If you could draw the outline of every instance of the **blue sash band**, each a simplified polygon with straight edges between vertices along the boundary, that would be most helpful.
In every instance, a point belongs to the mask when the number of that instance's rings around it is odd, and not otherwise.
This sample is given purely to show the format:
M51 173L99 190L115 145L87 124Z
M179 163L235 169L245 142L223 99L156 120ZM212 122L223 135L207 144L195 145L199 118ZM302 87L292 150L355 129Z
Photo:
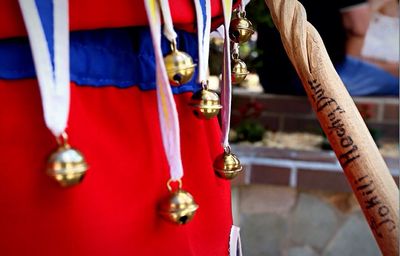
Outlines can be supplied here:
M150 90L155 89L155 60L150 33L147 27L108 29L72 32L70 38L70 54L71 80L79 85L92 86L98 87L105 86L114 86L122 88L133 86L138 86L142 90ZM35 77L35 72L31 52L26 38L14 38L12 39L0 40L0 79L18 79L31 78ZM197 35L181 31L176 31L178 35L178 48L186 52L191 55L195 63L198 63ZM184 85L172 88L174 93L180 93L190 91L197 91L200 87L196 82L197 70L191 81ZM163 37L162 40L162 49L164 55L170 52L170 42Z

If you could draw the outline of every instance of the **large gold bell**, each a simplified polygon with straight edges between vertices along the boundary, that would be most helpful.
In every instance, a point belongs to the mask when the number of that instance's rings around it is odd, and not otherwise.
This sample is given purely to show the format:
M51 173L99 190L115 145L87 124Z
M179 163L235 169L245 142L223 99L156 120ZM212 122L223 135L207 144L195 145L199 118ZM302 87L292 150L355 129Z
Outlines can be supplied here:
M248 74L247 65L242 60L238 59L233 59L232 71L231 76L232 84L239 84L244 81L244 80Z
M229 36L231 40L235 42L240 44L248 41L251 37L254 32L253 26L251 22L246 18L244 13L242 12L237 12L237 17L231 20L229 31Z
M59 143L59 149L50 156L47 167L47 174L55 179L60 184L65 187L70 186L77 184L81 182L88 168L88 166L82 154L77 150L73 148L68 144L66 139L66 135L64 133L63 137L64 139L63 143Z
M243 169L243 168L237 156L229 151L231 150L229 149L225 150L222 154L218 156L214 163L214 170L217 175L218 176L225 179L232 179L236 177Z
M175 41L171 45L172 52L164 57L164 61L166 68L167 73L170 83L174 86L178 86L186 83L190 81L194 74L196 64L193 63L191 56L184 52L177 50Z
M191 194L184 190L180 188L177 191L173 192L159 204L159 213L163 218L176 224L180 224L180 225L188 223L193 218L195 213L199 206L195 202Z
M202 89L195 93L194 93L192 97L189 105L193 108L193 112L198 118L203 119L209 119L214 117L218 115L219 112L222 107L220 104L219 96L215 92L211 91L206 88L202 88Z

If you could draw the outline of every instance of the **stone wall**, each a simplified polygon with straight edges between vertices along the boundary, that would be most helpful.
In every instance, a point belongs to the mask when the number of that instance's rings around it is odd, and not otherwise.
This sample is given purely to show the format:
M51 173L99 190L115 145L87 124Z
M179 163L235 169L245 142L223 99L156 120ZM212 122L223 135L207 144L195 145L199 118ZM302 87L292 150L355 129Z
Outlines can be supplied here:
M321 129L315 115L307 98L299 96L279 95L256 93L243 91L239 92L234 92L232 102L232 127L236 127L240 123L242 118L239 111L249 103L258 103L262 108L262 113L258 120L268 129L276 131L297 132L303 131L305 132L320 133ZM380 138L384 140L395 141L399 141L399 98L391 97L352 97L358 109L364 118L369 128L379 131Z
M264 185L239 185L233 186L232 195L234 214L234 223L240 227L243 252L245 256L343 256L372 256L381 255L376 243L357 202L352 193L346 192L341 193L313 190L303 190L286 186Z

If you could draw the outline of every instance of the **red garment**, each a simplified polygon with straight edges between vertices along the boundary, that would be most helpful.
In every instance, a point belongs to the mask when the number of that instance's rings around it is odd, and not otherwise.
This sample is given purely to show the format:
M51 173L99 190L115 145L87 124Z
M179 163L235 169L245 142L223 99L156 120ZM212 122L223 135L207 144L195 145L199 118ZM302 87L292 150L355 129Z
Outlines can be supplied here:
M132 26L142 26L148 24L146 13L144 10L144 2L135 0L120 0L116 1L104 0L71 0L69 1L70 7L70 30L80 30L100 28L108 28ZM18 0L0 0L0 39L5 38L26 35L26 32L18 4ZM181 29L189 31L194 31L196 27L196 19L194 5L194 1L184 0L170 0L170 8L175 27ZM221 1L211 1L212 5L211 12L214 19L214 27L222 22L222 10Z
M183 188L192 194L199 208L192 221L182 226L172 224L157 216L157 206L161 199L169 194L166 183L169 178L169 171L162 144L155 91L141 91L135 86L125 89L119 89L111 86L100 88L71 84L71 107L67 130L70 144L81 151L85 156L90 168L83 182L71 188L62 188L45 174L45 168L48 157L57 147L55 139L44 123L40 96L36 79L21 80L0 80L0 197L0 255L54 255L95 256L110 255L169 255L184 256L188 255L211 256L228 255L229 235L232 223L230 196L230 183L215 176L212 166L214 159L222 150L220 143L220 128L216 118L206 121L197 119L187 105L192 93L175 95L180 124L182 157L184 170ZM116 27L148 24L142 1L122 0L115 1L101 0L70 0L70 30ZM0 38L7 38L26 34L19 9L16 0L1 0L0 5ZM170 1L174 21L179 28L194 29L195 19L193 2L186 0ZM220 1L212 1L212 16L221 16Z
M155 91L143 92L136 87L126 89L82 87L72 84L71 109L67 132L70 138L70 144L78 149L85 155L90 168L83 182L71 188L62 188L45 174L45 166L48 157L57 146L54 138L44 123L38 87L35 79L15 81L0 80L0 179L0 245L1 255L86 255L188 255L215 256L228 254L229 233L232 226L229 182L215 176L212 164L220 149L220 135L217 120L202 121L196 118L187 106L191 93L175 96L180 119L182 157L184 169L183 188L189 191L200 207L191 222L182 226L169 223L158 216L156 209L160 199L168 195L166 184L169 174L161 139Z

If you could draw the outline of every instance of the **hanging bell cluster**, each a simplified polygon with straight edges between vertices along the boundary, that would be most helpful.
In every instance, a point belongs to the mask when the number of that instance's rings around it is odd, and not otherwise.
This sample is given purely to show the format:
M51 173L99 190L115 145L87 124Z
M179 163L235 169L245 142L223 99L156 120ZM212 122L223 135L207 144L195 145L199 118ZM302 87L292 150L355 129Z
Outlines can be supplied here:
M164 57L164 61L166 69L170 84L174 86L178 86L186 83L190 81L194 75L196 63L195 65L190 55L184 52L177 50L176 43L174 40L171 44L171 53L170 53Z
M231 152L230 147L227 147L222 154L218 156L216 160L214 162L214 170L217 176L224 179L228 179L229 180L234 178L243 170L243 166L241 165L240 161L236 155L232 153Z
M249 72L248 71L247 66L243 61L239 59L239 45L248 41L251 37L254 32L253 26L251 22L246 18L245 12L238 11L236 17L232 19L230 24L229 33L230 39L234 42L233 46L232 55L232 64L231 79L233 85L237 85L244 81Z
M171 194L163 200L161 202L158 209L159 213L164 219L176 224L182 225L187 223L192 220L199 206L195 202L191 194L181 188L182 184L180 180L178 180L179 184L179 188L173 192L169 181L167 185L169 190Z
M68 143L67 139L67 135L64 133L62 136L62 140L58 140L59 147L50 157L48 162L47 169L47 174L58 182L61 186L66 187L74 185L80 183L84 177L87 170L88 166L82 154L77 150L71 147Z
M210 119L218 115L220 110L222 107L219 97L217 93L213 91L208 89L208 83L203 81L202 85L202 89L194 93L189 104L192 108L195 116L201 119Z

